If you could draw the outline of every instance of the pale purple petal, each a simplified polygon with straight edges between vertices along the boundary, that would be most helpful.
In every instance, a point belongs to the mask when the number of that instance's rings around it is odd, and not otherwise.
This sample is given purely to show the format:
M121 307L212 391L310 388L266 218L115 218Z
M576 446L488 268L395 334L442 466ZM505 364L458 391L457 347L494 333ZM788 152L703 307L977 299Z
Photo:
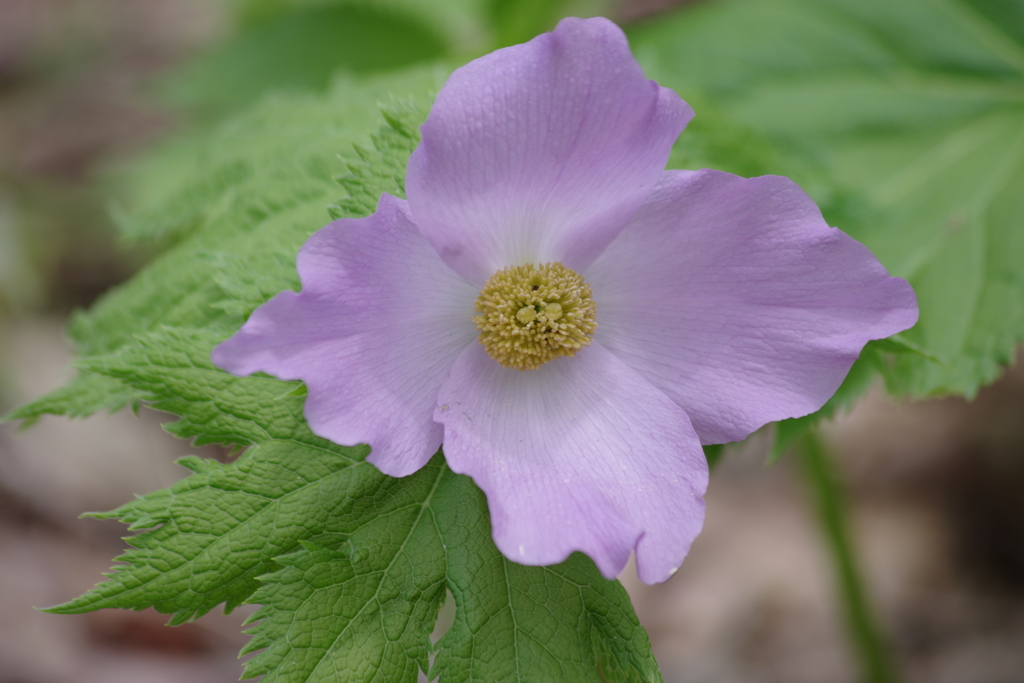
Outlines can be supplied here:
M868 249L839 230L827 226L814 202L791 180L774 176L746 179L708 169L696 172L666 172L662 183L633 220L584 275L593 288L598 320L597 340L685 409L704 444L739 440L770 421L805 415L818 409L835 392L867 341L886 337L913 326L918 316L914 290L902 279L891 277Z
M497 270L509 265L558 261L579 272L589 265L625 225L657 183L674 141L692 115L692 109L673 92L646 79L631 54L623 32L607 19L564 19L555 30L527 43L495 51L455 71L440 92L422 129L422 141L409 160L406 187L412 216L447 264L479 287Z
M512 560L527 565L545 565L559 562L578 549L593 559L606 578L619 574L635 548L640 579L650 584L666 580L681 563L703 522L708 469L701 447L684 411L596 342L573 357L553 360L534 372L502 368L477 344L466 349L456 362L439 395L435 419L444 424L446 461L454 471L470 475L487 495L494 539L499 549Z
M411 221L404 201L384 195L374 216L336 221L314 234L298 254L298 268L303 287L301 293L283 292L255 311L240 331L213 351L213 363L239 376L262 370L282 379L302 379L309 389L304 412L315 434L340 444L370 443L372 450L368 460L388 475L403 476L418 470L439 449L443 429L431 420L438 390L457 355L477 337L471 318L476 291L447 267Z

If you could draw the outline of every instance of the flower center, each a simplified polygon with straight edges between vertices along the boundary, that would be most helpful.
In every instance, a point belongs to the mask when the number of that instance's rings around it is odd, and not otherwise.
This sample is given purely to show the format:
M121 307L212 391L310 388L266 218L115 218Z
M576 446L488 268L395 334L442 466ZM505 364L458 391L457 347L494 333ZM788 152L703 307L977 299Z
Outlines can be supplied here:
M489 278L477 298L473 320L480 332L479 340L490 356L505 367L521 370L532 370L555 358L574 355L577 351L590 343L592 334L596 328L594 303L591 290L581 275L556 262L536 266L529 264L501 269Z

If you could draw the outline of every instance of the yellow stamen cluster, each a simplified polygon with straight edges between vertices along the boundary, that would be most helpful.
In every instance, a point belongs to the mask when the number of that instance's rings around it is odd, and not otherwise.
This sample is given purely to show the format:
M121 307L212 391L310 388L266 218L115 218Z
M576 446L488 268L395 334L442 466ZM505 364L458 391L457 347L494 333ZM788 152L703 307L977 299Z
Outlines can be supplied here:
M479 341L486 349L489 355L505 367L521 370L532 370L555 358L573 355L589 343L596 327L595 310L591 289L579 274L556 262L536 266L529 264L504 268L489 278L477 298L474 322L480 331Z

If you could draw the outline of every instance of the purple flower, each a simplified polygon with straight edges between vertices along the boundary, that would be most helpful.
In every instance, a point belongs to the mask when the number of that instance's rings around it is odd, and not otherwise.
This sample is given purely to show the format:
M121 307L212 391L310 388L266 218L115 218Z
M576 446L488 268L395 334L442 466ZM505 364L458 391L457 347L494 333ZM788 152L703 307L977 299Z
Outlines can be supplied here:
M509 559L532 566L557 563L578 549L590 556L607 578L619 573L635 549L639 577L649 583L664 581L677 569L702 525L708 472L701 445L740 440L770 421L813 413L832 395L868 340L887 337L916 323L915 294L905 281L892 277L864 246L824 222L816 205L789 179L771 176L747 179L716 171L663 171L671 146L693 113L674 92L645 79L620 29L605 19L565 19L553 32L482 57L455 71L436 99L406 173L407 202L384 194L372 217L335 221L312 236L297 256L302 293L282 292L257 310L238 333L213 351L214 363L238 375L261 371L308 384L305 413L313 432L340 444L370 443L369 461L386 474L402 477L420 469L442 445L451 470L470 475L487 495L495 543Z

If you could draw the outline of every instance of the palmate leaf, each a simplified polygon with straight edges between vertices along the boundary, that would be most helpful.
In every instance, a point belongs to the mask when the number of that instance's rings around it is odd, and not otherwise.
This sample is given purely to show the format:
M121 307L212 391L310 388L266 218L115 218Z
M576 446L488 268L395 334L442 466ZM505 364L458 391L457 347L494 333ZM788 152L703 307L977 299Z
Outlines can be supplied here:
M174 235L174 245L138 277L111 294L76 324L83 376L75 384L88 400L103 392L88 383L95 377L179 418L166 429L197 444L216 443L246 447L237 461L225 464L190 457L181 461L193 474L171 488L148 495L101 516L120 518L138 532L108 579L86 594L51 611L75 614L105 607L156 608L181 624L223 603L229 609L248 601L262 605L254 616L247 675L278 681L414 681L436 651L433 675L444 681L544 680L559 681L661 680L647 640L620 585L602 578L590 560L577 554L558 567L530 568L508 563L493 545L484 497L469 479L447 471L440 454L420 472L401 479L389 478L364 461L369 447L343 448L312 435L302 417L303 386L260 376L237 378L211 366L210 349L234 331L250 311L282 288L296 287L294 254L310 233L333 216L359 216L372 211L381 192L403 194L404 169L441 72L425 71L367 87L348 81L356 103L388 88L413 97L387 106L374 136L353 135L358 144L333 168L327 158L343 137L322 137L327 110L346 98L336 92L323 101L269 102L206 139L206 149L218 149L217 157L195 156L195 188L176 172L180 190L143 194L134 215L138 233ZM454 595L457 612L454 626L435 649L428 640L447 590ZM198 191L203 181L218 178L217 164L239 164L250 169L217 192ZM179 223L161 222L160 202L183 199ZM348 194L338 201L338 184L310 178L331 168ZM269 151L279 169L261 167L259 148ZM59 403L42 401L28 409L61 412ZM291 157L283 149L282 135L298 143Z
M441 681L552 681L636 682L661 680L644 632L636 620L627 594L618 582L604 580L591 560L576 552L563 564L547 567L527 567L505 560L490 540L490 525L482 492L467 477L447 472L434 498L434 512L447 554L449 585L457 607L455 623L438 644L437 658L430 676L441 673Z
M150 606L174 616L171 623L182 623L224 602L229 609L246 601L261 604L246 652L262 651L248 663L245 675L271 681L412 681L427 664L432 630L448 587L456 599L456 623L439 644L433 673L445 681L542 680L561 681L660 681L647 639L620 584L603 579L590 560L578 554L554 568L522 567L503 558L492 543L484 496L467 477L451 474L439 455L423 470L403 479L388 477L364 461L368 447L343 448L312 435L302 418L302 398L292 384L261 377L236 378L211 366L208 352L223 335L209 331L166 328L117 353L87 361L88 369L124 381L155 407L182 416L170 429L179 436L199 436L203 441L249 445L245 453L231 465L187 457L182 462L194 474L169 489L150 494L100 517L118 517L140 531L108 580L85 595L50 611L77 614L109 606L136 609Z
M1020 0L900 0L732 0L678 13L673 19L634 30L630 37L649 73L686 96L689 89L703 93L732 118L778 143L790 160L802 158L816 164L867 200L859 211L832 220L872 249L893 274L908 278L916 288L921 309L921 322L904 337L922 353L900 353L895 365L880 364L891 390L918 396L950 392L970 396L1012 362L1014 349L1024 338L1024 172L1024 5Z
M341 79L327 95L275 96L209 132L170 141L127 173L119 224L129 239L159 239L177 242L124 286L106 294L89 312L74 317L69 331L80 357L110 353L162 325L202 328L237 329L251 310L281 289L298 286L293 257L307 237L331 218L325 208L336 201L340 190L333 177L341 176L351 196L341 202L340 215L365 215L371 191L400 193L405 160L415 141L407 137L416 126L398 132L386 123L373 140L369 134L381 121L377 103L391 99L391 93L420 93L419 107L424 111L448 72L443 68L424 68L382 79L367 80ZM71 384L16 410L8 417L31 420L45 414L81 416L127 404L134 394L123 382L83 370ZM380 156L371 172L360 156L367 148ZM413 106L392 102L398 112ZM353 170L362 180L349 183ZM373 145L387 149L386 156Z
M285 568L270 576L252 600L263 605L251 618L258 622L247 650L267 649L248 663L246 676L266 675L265 681L378 681L415 680L417 667L426 671L428 634L448 587L455 597L456 621L437 646L437 657L430 674L444 681L660 681L645 635L633 616L627 595L618 583L604 580L589 559L577 554L558 566L542 568L523 567L506 560L491 543L484 497L468 478L451 473L439 458L415 476L421 496L394 515L379 517L343 542L326 545L304 543L301 550L277 559Z
M369 449L340 447L311 435L302 417L302 398L289 394L290 385L266 378L236 378L212 367L207 355L218 335L209 331L171 330L151 335L115 355L87 360L90 369L125 381L157 408L181 414L182 419L168 427L179 436L196 436L198 441L252 446L230 466L191 457L179 462L195 473L171 488L136 500L99 518L120 518L133 528L149 530L130 539L134 548L118 559L129 563L90 593L54 610L65 613L89 611L106 607L137 608L151 606L174 616L171 623L184 623L223 602L230 608L242 603L257 588L256 577L277 567L272 559L301 541L326 533L344 533L351 517L368 514L366 508L383 503L366 494L380 490L381 476L370 465L359 466Z

